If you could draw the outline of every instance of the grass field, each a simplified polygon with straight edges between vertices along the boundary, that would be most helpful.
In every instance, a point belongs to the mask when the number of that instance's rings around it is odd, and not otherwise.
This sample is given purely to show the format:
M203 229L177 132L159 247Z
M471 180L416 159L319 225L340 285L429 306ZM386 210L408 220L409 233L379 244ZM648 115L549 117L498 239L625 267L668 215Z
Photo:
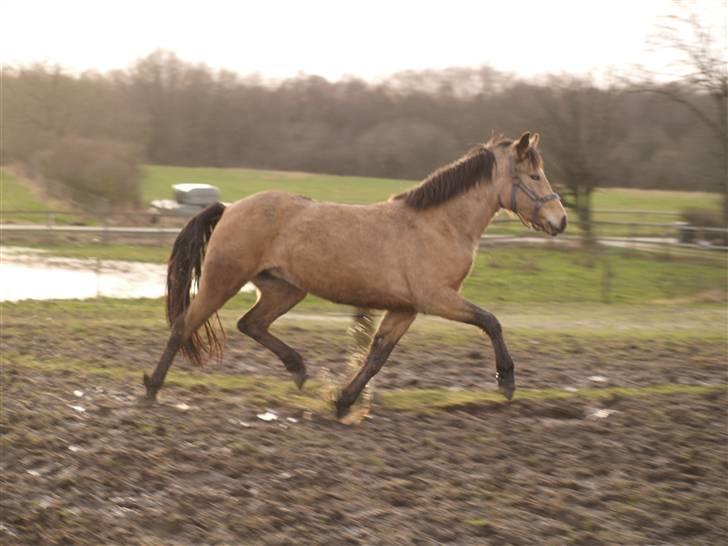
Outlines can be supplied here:
M370 203L387 199L391 195L409 187L412 183L408 181L374 178L352 177L290 172L239 169L193 168L148 165L145 169L142 192L145 201L172 197L171 185L182 182L207 183L217 186L220 190L222 201L233 201L261 191L270 190L278 190L305 195L314 199L354 203Z
M222 201L233 201L263 190L279 190L305 195L316 199L352 203L370 203L385 200L390 196L414 185L417 181L341 176L292 172L239 169L202 168L147 165L142 183L142 196L145 203L155 199L173 198L171 185L184 182L196 182L213 184L220 188ZM643 190L617 188L597 191L594 197L594 210L656 211L676 213L687 207L720 208L719 195L702 192L690 192ZM62 205L56 201L48 203L31 190L26 181L17 178L7 169L2 169L2 210L38 210L57 209ZM603 218L610 219L620 218L610 215Z
M485 305L502 302L531 304L548 302L561 303L579 303L602 302L638 304L679 300L694 301L724 301L726 296L727 284L725 263L719 260L706 261L693 259L657 257L623 250L599 254L575 249L520 247L506 248L498 247L479 252L474 267L464 286L464 296ZM56 256L164 263L169 255L169 247L100 244L94 245L85 244L76 246L42 246L34 247ZM298 307L305 309L337 309L334 305L310 296ZM239 304L246 307L252 303L253 294L241 294Z
M172 197L171 184L185 182L209 183L219 187L223 201L234 201L257 192L272 189L301 194L317 199L354 203L368 203L381 201L417 183L417 181L359 177L349 177L288 172L239 169L195 168L148 165L143 183L143 194L145 201ZM719 208L719 199L717 195L703 192L692 192L625 189L601 189L594 196L594 210L632 210L666 212L676 212L687 207Z
M41 211L49 209L48 203L36 195L26 181L21 181L7 169L0 169L0 194L1 210L12 210Z
M15 222L44 223L48 221L48 216L42 213L49 210L56 211L67 211L70 207L61 201L43 198L31 185L27 180L15 176L11 171L3 167L0 171L0 212L1 222L11 221ZM73 214L57 214L53 217L55 222L64 223L69 223L77 219ZM6 211L22 211L27 214L20 214L14 213L9 217Z

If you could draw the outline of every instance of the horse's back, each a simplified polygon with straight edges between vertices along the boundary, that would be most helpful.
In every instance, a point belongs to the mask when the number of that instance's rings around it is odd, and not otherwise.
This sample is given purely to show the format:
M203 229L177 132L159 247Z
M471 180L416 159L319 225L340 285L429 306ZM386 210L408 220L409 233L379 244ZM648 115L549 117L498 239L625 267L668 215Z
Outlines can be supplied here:
M314 202L306 197L278 191L265 191L247 197L237 201L227 207L216 227L212 235L208 249L209 254L221 260L225 258L234 261L244 260L248 264L256 263L261 260L287 222L299 214L302 209Z

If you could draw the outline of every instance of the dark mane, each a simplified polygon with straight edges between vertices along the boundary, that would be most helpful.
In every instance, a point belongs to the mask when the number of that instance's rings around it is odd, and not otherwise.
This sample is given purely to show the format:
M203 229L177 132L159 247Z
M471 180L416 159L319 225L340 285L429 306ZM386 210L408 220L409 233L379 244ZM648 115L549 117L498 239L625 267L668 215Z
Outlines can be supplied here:
M416 209L425 209L439 205L468 190L483 182L490 182L495 164L495 157L492 151L486 147L481 145L473 148L463 156L450 164L436 170L415 187L393 197L394 200L404 200L406 204Z

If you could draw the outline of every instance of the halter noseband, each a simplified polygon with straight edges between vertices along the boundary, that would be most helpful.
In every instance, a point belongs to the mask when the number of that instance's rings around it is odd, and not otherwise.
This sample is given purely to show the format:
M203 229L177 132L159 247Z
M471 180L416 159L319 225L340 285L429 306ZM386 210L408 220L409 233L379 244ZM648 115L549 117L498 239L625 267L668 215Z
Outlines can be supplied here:
M535 218L543 204L550 201L560 199L560 196L556 193L551 193L542 197L540 197L522 182L516 171L515 162L511 157L512 172L511 211L517 215L517 192L519 188L534 204L533 217Z

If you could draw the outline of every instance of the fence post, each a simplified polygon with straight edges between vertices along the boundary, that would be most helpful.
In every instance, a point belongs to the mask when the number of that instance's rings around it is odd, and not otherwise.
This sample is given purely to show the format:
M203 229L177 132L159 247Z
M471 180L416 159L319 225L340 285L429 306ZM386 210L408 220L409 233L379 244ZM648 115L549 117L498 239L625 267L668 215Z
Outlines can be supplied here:
M53 230L55 223L55 215L53 211L47 211L47 222L48 234L47 243L52 245L55 241L55 236Z
M603 265L602 272L602 301L607 304L611 303L611 280L612 276L611 263L608 257L608 253L606 251L603 255L602 264Z

